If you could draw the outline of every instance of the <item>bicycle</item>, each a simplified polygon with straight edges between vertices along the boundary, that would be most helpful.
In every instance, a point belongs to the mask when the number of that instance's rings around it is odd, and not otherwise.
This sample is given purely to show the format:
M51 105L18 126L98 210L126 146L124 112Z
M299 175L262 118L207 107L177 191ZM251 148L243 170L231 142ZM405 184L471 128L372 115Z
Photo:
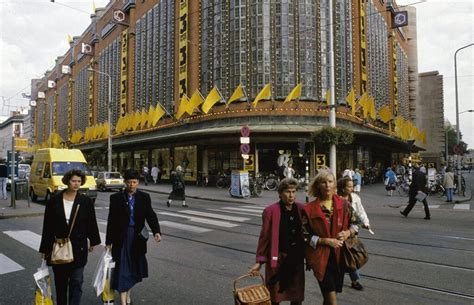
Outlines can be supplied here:
M408 180L403 178L404 179L401 179L397 180L396 187L398 194L403 197L408 197L409 193L409 188L410 186Z
M249 187L248 191L242 190L242 193L243 197L247 199L251 197L259 197L261 194L263 189L263 185L259 182L258 178L256 179L249 177Z
M231 178L228 174L227 176L224 172L224 174L220 174L216 182L216 187L221 188L229 188L231 183Z
M272 175L270 176L268 176L265 180L265 188L272 191L277 190L277 189L279 185L280 181L279 177Z
M197 177L196 184L196 186L208 186L209 180L207 174L206 176L204 172L200 172L199 170Z

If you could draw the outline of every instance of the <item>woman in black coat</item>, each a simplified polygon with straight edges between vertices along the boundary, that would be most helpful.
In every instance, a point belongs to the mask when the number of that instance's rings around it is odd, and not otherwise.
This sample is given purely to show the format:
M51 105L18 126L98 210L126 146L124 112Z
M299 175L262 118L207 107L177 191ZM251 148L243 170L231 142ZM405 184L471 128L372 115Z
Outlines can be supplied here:
M176 171L172 171L171 175L172 191L169 196L167 203L167 206L170 207L172 200L178 200L182 201L182 206L185 207L189 207L186 205L185 198L185 183L183 175L183 170L182 168L179 164L176 168Z
M110 196L110 205L107 228L106 241L106 247L111 250L115 266L111 287L120 293L122 305L131 304L130 291L133 286L144 278L148 277L148 267L145 255L147 251L146 241L148 237L148 232L145 228L145 219L152 230L155 242L161 242L161 233L158 219L151 205L151 200L149 195L137 189L139 178L139 173L135 170L128 170L124 176L126 186L125 190L114 194Z
M51 265L51 254L55 238L67 238L75 215L77 210L77 215L70 235L73 251L74 261L70 263L64 264L53 265L54 279L55 280L57 303L59 305L79 305L82 294L83 272L87 262L88 252L92 251L96 245L100 244L100 237L96 219L94 206L90 198L77 192L81 186L86 182L86 176L81 170L71 170L66 173L61 181L69 187L65 190L55 195L46 204L41 242L39 252L42 253L42 257L48 261L48 265Z

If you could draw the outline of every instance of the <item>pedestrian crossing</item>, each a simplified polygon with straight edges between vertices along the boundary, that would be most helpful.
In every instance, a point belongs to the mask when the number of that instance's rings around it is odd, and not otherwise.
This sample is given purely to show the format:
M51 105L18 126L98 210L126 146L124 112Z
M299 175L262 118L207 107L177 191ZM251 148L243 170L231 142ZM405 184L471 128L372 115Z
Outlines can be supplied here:
M219 208L195 209L191 208L156 212L160 220L160 225L166 233L168 228L176 231L198 234L203 234L212 232L221 229L233 229L260 216L265 207L261 206L241 205L243 206L224 206ZM35 232L28 230L7 230L2 232L4 234L34 251L37 252L40 246L41 239L41 235ZM20 271L26 269L13 259L0 252L0 275ZM97 219L102 245L105 245L105 234L107 221L102 219Z

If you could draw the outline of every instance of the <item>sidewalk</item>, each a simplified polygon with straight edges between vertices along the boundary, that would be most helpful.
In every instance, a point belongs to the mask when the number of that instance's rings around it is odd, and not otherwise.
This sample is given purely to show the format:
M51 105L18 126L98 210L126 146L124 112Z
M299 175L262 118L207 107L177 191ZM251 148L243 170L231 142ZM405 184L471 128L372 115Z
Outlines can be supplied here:
M0 219L12 218L19 217L25 217L40 216L44 214L45 206L41 203L34 203L30 201L30 207L28 207L28 200L16 200L15 204L16 208L11 207L11 199L9 198L6 200L0 199Z

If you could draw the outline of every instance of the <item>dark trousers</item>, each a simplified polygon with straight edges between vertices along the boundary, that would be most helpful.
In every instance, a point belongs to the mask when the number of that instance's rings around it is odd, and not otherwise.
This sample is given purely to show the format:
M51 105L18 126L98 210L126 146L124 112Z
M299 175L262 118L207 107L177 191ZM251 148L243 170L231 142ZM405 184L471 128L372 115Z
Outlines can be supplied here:
M411 195L410 193L409 199L409 203L403 212L405 215L408 215L413 208L417 201L416 197L415 199L416 193L415 195ZM430 213L428 205L426 198L425 198L422 202L424 206L425 216L425 217L429 218L430 217Z
M82 293L83 275L84 267L74 268L68 265L53 265L54 278L56 289L56 299L57 297L56 305L80 305ZM68 288L69 290L69 299L68 296Z

